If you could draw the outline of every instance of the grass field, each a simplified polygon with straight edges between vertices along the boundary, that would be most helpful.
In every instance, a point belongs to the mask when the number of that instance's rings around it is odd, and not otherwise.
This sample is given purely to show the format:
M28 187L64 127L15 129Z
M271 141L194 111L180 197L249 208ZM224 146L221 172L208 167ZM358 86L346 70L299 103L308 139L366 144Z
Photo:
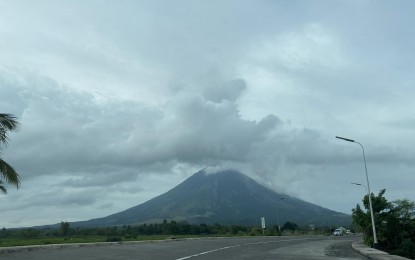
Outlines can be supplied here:
M155 240L161 240L170 239L171 236L163 235L158 236L141 236L133 238L109 237L105 236L85 237L72 237L68 238L56 237L32 238L31 239L15 238L0 238L0 247L24 246L33 245L61 244L76 243L84 243L107 242L111 242L132 241Z

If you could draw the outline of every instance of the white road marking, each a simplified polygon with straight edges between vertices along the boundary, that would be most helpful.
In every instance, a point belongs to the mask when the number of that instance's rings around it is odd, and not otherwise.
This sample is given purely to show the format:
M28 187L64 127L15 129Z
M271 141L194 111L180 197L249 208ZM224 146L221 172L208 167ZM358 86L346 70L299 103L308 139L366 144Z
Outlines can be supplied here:
M219 251L232 248L244 246L251 245L265 244L272 243L282 242L295 240L297 241L315 239L313 238L305 238L303 239L293 239L281 240L273 241L259 242L243 244L236 245L219 248L207 251L192 255L176 259L177 260L183 260L202 255L208 254L210 253Z

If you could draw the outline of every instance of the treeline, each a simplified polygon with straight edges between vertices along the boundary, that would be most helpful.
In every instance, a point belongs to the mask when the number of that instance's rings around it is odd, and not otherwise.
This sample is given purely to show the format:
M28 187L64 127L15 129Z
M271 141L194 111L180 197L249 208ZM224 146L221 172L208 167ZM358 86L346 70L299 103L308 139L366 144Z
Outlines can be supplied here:
M380 250L388 252L392 254L403 256L411 259L415 259L415 203L408 200L397 200L390 203L384 196L386 190L382 189L376 197L372 192L371 198L378 244L376 245ZM368 195L363 198L363 204L366 210L362 210L359 204L352 211L353 223L364 233L364 241L369 245L373 245L374 243Z
M185 221L169 221L165 220L161 223L134 225L128 225L108 227L95 227L91 228L81 227L76 227L72 228L68 222L61 222L60 228L38 228L8 229L4 228L0 230L0 238L23 238L27 239L31 238L52 237L76 237L107 236L109 241L132 240L140 236L161 235L171 236L182 235L207 235L230 236L241 236L270 235L279 235L284 232L294 234L306 234L310 232L309 227L299 228L297 224L291 222L287 222L279 228L275 225L268 228L263 231L259 226L247 226L239 225L223 226L219 224L210 225L204 224L190 224ZM316 229L312 232L318 232Z

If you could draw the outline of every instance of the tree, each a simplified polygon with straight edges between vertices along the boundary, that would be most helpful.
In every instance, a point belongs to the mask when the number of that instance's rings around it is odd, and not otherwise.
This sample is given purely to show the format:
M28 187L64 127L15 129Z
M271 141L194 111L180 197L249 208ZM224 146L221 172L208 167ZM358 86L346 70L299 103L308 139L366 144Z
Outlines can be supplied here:
M357 205L355 209L352 209L352 215L353 223L360 228L364 236L364 240L366 244L372 245L374 241L373 238L373 233L370 210L369 199L368 195L365 195L362 201L364 207L367 211L363 211L359 204ZM375 224L377 231L378 240L382 240L382 235L379 229L381 224L385 221L386 215L390 212L392 208L392 204L384 197L386 190L382 189L376 197L372 192L371 194L371 198Z
M7 190L4 184L5 182L12 185L16 186L17 189L20 183L20 179L18 174L13 167L6 162L1 158L1 150L8 145L8 131L16 131L19 124L16 117L10 114L0 114L0 178L3 179L0 183L0 192L6 194Z
M384 251L413 259L415 256L415 203L408 200L398 200L390 203L384 196L386 189L382 189L377 196L371 194L372 203L377 234L378 241L380 249ZM365 195L363 202L366 212L363 211L359 204L352 211L353 223L360 228L364 235L364 241L368 244L373 244L372 226L368 200L368 195Z
M6 188L5 187L4 183L1 179L0 181L0 193L6 194L7 192Z
M289 230L294 231L299 229L297 224L292 222L288 222L290 221L287 222L283 225L282 230Z
M64 222L62 221L60 226L61 230L63 236L66 237L68 235L70 226L70 223L66 222Z

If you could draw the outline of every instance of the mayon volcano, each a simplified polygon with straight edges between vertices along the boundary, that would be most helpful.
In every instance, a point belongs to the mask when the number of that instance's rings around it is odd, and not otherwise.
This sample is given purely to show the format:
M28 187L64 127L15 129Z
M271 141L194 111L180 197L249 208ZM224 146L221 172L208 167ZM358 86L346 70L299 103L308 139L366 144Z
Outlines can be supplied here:
M185 221L194 224L212 224L217 223L223 225L257 225L264 216L268 225L283 224L288 221L301 225L327 226L332 225L351 225L351 216L343 213L335 212L329 209L283 194L277 193L259 184L247 176L237 171L227 170L212 174L207 174L204 169L193 175L177 186L167 192L144 203L106 217L71 223L72 226L108 226L129 225L160 222L164 220Z

